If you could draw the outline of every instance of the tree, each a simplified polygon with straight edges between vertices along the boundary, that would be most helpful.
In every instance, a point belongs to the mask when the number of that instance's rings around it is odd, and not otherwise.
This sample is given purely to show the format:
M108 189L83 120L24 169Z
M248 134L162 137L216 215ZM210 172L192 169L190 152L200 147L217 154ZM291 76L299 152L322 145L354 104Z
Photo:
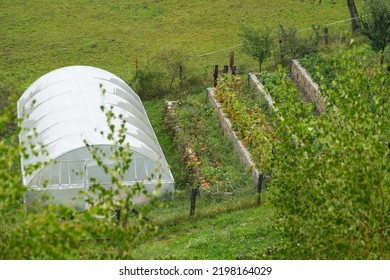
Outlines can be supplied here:
M359 28L359 17L358 13L354 0L347 0L347 4L349 11L351 20L352 28L352 32L355 33ZM323 1L321 0L315 0L320 4Z
M168 49L163 49L161 53L157 57L157 61L161 63L163 68L168 72L168 76L171 81L169 87L171 91L173 83L176 78L179 78L179 82L181 83L183 78L183 72L186 67L186 62L189 57L182 49L178 48L166 48Z
M359 26L358 21L359 21L359 17L356 6L354 0L347 0L347 3L350 14L352 27L352 32L354 33L358 30Z
M278 141L275 147L275 158L270 189L278 216L275 224L279 232L285 236L274 257L280 258L297 259L388 259L389 222L390 168L388 152L390 101L388 97L390 77L385 66L368 64L364 57L370 54L367 48L355 48L336 56L329 61L335 72L335 80L321 84L321 95L332 104L337 106L337 111L328 110L321 118L299 119L279 109L280 118L277 124Z
M251 56L258 61L259 65L259 71L261 72L263 63L271 54L271 48L273 44L273 39L269 30L257 28L247 27L243 27L240 35L243 40L243 48L244 52Z
M390 42L390 4L385 3L385 1L381 0L365 0L365 17L360 20L362 29L362 33L370 40L372 47L374 51L381 51L381 56L380 63L383 64L384 59L384 55L383 53L386 47Z

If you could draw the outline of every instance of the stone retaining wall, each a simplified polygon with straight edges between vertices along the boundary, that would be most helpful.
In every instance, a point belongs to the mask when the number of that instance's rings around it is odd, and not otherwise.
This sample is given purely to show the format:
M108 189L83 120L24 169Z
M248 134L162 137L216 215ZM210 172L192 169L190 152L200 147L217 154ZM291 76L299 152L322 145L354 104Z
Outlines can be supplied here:
M264 86L263 85L258 79L256 75L252 73L249 73L248 75L248 79L249 85L253 85L256 91L262 94L264 98L267 102L268 103L268 107L270 110L274 110L275 109L273 103L274 105L274 102L271 96L264 90Z
M299 60L292 60L291 62L290 77L292 81L296 83L297 86L302 93L304 97L308 102L312 102L316 104L316 112L321 114L325 112L325 103L324 99L320 96L318 84L314 82L310 75L309 75L304 67L300 65Z

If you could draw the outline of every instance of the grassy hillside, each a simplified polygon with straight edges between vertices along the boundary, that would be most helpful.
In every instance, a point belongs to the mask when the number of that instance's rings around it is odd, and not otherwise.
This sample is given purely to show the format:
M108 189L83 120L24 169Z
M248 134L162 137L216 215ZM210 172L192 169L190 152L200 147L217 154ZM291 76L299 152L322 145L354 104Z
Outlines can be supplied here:
M350 17L344 0L334 4L326 0L320 5L316 5L309 1L286 0L274 1L261 0L233 1L171 0L109 1L75 0L41 1L2 0L0 4L0 19L2 23L0 34L0 88L13 89L21 93L36 79L47 72L63 66L84 64L100 67L116 74L125 80L130 80L134 72L135 60L142 62L157 54L164 48L181 48L194 58L190 63L199 70L218 64L226 63L229 50L200 58L198 55L240 44L238 33L241 24L250 24L265 25L274 29L280 24L294 23L300 28L307 28L314 24L322 24ZM241 54L237 48L237 64L252 62Z
M312 24L323 24L348 18L349 14L345 1L325 1L319 6L310 1L287 0L273 1L261 0L233 1L211 0L160 0L119 1L78 0L38 1L1 0L0 5L0 20L2 24L0 31L0 112L3 99L10 93L20 94L35 80L49 71L68 65L91 65L110 71L131 84L137 59L141 69L150 58L159 56L164 49L180 49L190 57L188 71L196 72L211 77L213 64L227 64L230 47L240 45L239 31L241 25L264 25L276 32L279 24L294 24L301 29L310 29ZM189 200L187 187L183 182L175 201L168 203L167 208L155 210L150 217L160 228L159 233L132 252L133 257L140 259L225 259L266 257L267 247L275 244L278 238L272 228L273 206L266 202L261 208L254 208L245 200L255 201L255 195L246 193L242 201L235 198L211 203L201 199L196 217L188 218ZM183 181L185 170L176 146L166 132L162 118L163 100L147 100L144 104L177 182ZM257 64L241 52L239 48L235 48L238 71L257 70ZM204 88L188 98L200 100L204 98ZM235 173L243 173L236 159L232 159L231 166L236 167ZM213 137L221 132L214 128ZM363 1L357 0L358 10ZM217 122L216 118L210 117L209 121ZM203 87L211 85L208 80ZM230 150L227 157L233 158ZM242 184L250 185L244 179ZM177 96L168 96L170 100ZM221 52L212 52L225 49Z

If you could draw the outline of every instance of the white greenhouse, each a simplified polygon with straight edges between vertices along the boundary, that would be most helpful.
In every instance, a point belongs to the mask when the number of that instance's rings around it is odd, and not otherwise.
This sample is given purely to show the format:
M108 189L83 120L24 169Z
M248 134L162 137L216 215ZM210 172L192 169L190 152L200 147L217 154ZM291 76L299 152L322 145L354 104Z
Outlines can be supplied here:
M122 119L114 118L112 123L118 131L124 119L126 140L121 145L129 144L132 154L130 167L126 172L122 183L130 188L137 182L143 182L148 193L154 193L157 183L161 183L160 193L174 193L174 180L163 153L139 96L121 79L109 72L98 68L87 66L71 66L55 70L43 76L34 82L23 94L18 102L18 117L22 120L20 138L21 144L26 147L27 156L22 156L22 165L23 183L29 190L26 197L27 201L37 199L41 193L48 194L53 202L73 206L77 209L85 209L85 202L81 199L77 199L80 190L86 190L96 181L107 187L111 187L111 176L107 175L93 158L85 143L99 149L103 156L102 161L109 167L114 166L112 152L119 144L107 136L110 131L105 111L110 110L117 116L121 115ZM143 198L139 196L133 199L137 203Z

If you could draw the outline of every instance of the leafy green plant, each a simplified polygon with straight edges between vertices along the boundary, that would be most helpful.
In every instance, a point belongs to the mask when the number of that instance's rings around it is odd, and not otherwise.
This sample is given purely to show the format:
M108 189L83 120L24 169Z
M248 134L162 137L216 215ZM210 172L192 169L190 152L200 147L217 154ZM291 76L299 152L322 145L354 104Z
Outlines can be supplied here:
M278 213L277 225L276 229L286 237L275 255L276 258L319 259L389 259L389 214L389 189L390 183L388 150L389 116L390 105L388 97L389 87L389 79L386 68L377 65L368 67L361 50L354 48L350 52L338 57L339 69L349 69L345 71L337 71L336 78L331 88L322 84L321 93L331 104L337 104L338 110L307 122L296 118L292 115L284 115L285 121L278 123L278 131L290 130L292 135L279 133L281 139L276 145L275 166L270 188L273 194L273 201ZM367 111L368 102L375 103L375 110Z
M378 105L383 104L388 97L385 95L381 95L381 100L375 101L372 98L374 94L370 83L366 80L374 78L372 82L376 79L373 71L375 71L378 58L377 54L372 51L366 44L361 46L353 46L347 50L334 52L326 55L312 56L301 60L302 65L309 71L314 79L320 86L320 88L334 89L344 82L339 80L352 69L360 69L361 78L360 78L354 82L361 86L360 91L365 94L360 95L365 101L364 111L368 114L377 110ZM329 99L333 106L342 106L342 104L338 104L339 100L336 96L330 96ZM384 81L377 81L378 84L388 83L388 81L385 77ZM348 63L344 63L345 59Z
M299 60L300 64L304 67L314 80L318 83L318 82L327 83L327 85L331 85L331 82L336 79L336 75L337 71L335 71L335 67L331 61L329 61L329 57L327 57L323 54L312 54L314 55L307 56Z
M152 62L148 61L138 69L136 74L131 84L132 84L137 93L139 93L140 97L144 100L152 99L157 98L161 98L169 93L168 88L166 85L167 77L160 70L156 69Z
M263 73L260 78L261 81L264 85L264 90L270 94L275 103L278 113L284 116L289 116L294 117L297 119L309 119L313 118L313 112L314 108L312 104L304 102L304 99L301 93L297 88L295 84L291 81L287 74L285 69L280 65L277 70L273 73Z

